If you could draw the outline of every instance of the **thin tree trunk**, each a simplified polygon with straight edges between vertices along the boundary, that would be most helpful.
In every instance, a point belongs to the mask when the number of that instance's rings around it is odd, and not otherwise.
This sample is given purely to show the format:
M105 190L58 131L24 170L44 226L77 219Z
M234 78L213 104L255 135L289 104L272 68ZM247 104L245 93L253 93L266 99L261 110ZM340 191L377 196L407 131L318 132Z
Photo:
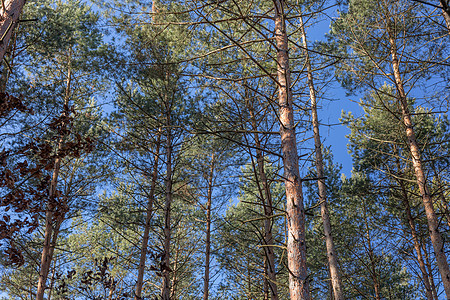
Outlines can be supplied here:
M265 264L264 268L266 273L264 283L269 288L264 290L270 290L270 298L273 300L278 300L278 296L276 276L275 257L273 244L274 246L274 241L272 233L273 211L273 207L272 196L268 180L265 172L264 159L261 143L257 131L257 123L253 105L250 99L248 99L247 105L249 112L254 133L258 174L258 175L263 187L263 193L260 191L263 204L265 217L264 222L264 244ZM250 98L247 94L246 98Z
M286 196L287 203L286 207L288 231L287 250L289 278L289 288L291 300L310 299L307 275L306 258L305 229L305 212L304 208L298 156L295 130L294 115L289 62L288 51L288 41L284 18L283 1L279 0L274 0L275 16L275 36L277 48L277 71L279 95L280 119L281 124L280 130L283 159Z
M435 177L437 184L437 192L439 200L440 200L439 205L442 214L444 215L447 222L448 227L450 228L450 214L449 210L448 203L445 198L444 192L444 188L442 179L439 173L436 168L435 161L432 161L431 164Z
M205 256L205 260L204 283L204 287L203 300L207 300L209 296L210 267L210 261L211 239L211 214L212 198L212 194L214 181L214 177L215 157L213 153L211 157L210 173L209 171L208 182L207 200L206 211L206 227Z
M141 248L139 268L138 273L138 277L136 285L135 294L135 300L139 300L142 299L142 295L143 279L144 275L148 244L150 228L150 224L153 212L153 207L154 197L156 185L158 174L158 166L160 151L161 134L159 130L158 131L154 160L153 168L152 172L151 181L150 192L149 190L148 200L146 212L146 218Z
M367 218L366 206L366 202L364 200L363 207L363 215L366 228L367 249L369 258L370 260L370 271L372 278L374 291L376 300L381 300L380 289L380 283L379 283L377 271L376 266L376 259L374 253L373 247L371 243L370 227L369 226Z
M162 289L162 300L170 300L170 271L171 273L170 264L170 253L171 231L171 214L172 192L172 144L170 117L170 110L166 106L167 111L167 115L168 121L167 120L166 149L166 196L164 212L165 214L164 239L164 249L162 265L163 284Z
M52 244L53 228L53 222L56 206L57 208L56 199L56 191L61 162L61 157L57 156L54 163L52 178L49 189L49 197L46 211L45 224L44 243L41 258L40 270L36 298L38 300L43 300L47 278L55 246L57 234L59 233L59 228L64 218L66 207L66 203L63 203L62 210L57 217L55 235L54 240ZM68 116L69 112L68 104L69 104L72 73L70 62L68 71L64 105L63 117ZM59 140L57 150L57 154L61 151L65 137L63 133ZM64 120L62 127L66 127L67 125Z
M56 260L53 260L54 263L52 264L54 265L53 268L51 280L50 287L48 293L47 300L51 300L53 288L54 286L56 271Z
M25 4L26 0L2 0L1 2L2 4L0 8L0 62L2 61L6 53L7 47L8 49L8 44L14 30L18 23L23 7Z
M438 298L436 286L434 282L433 273L432 267L430 262L427 249L425 248L425 244L422 240L421 244L424 254L426 264L428 271L430 282L431 287L433 296L435 300L439 300Z
M407 137L417 182L422 198L428 223L429 232L434 251L447 299L450 299L450 270L444 250L444 243L441 235L439 231L439 224L430 194L427 187L425 173L422 165L420 149L417 142L413 126L411 119L411 115L408 107L406 94L404 88L399 66L399 60L397 56L397 50L394 38L392 36L390 30L388 30L389 40L391 47L392 63L399 100L399 104L401 105L403 122L405 126Z
M331 226L327 204L327 191L324 176L324 172L322 150L322 145L320 136L319 125L317 110L317 102L313 79L312 69L308 52L306 34L302 17L300 15L300 27L303 43L305 55L305 62L307 70L308 85L310 93L311 103L311 110L315 147L315 163L317 172L319 195L319 199L321 210L321 215L324 228L327 255L331 282L333 290L334 300L343 300L344 298L341 281L339 276L337 255L334 244L332 235Z

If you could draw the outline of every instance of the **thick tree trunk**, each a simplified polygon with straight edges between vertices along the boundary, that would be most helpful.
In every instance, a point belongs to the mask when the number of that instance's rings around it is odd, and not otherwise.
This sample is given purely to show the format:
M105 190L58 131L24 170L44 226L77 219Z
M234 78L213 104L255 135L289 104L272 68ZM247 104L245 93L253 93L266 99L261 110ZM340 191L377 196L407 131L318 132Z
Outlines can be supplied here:
M307 46L306 32L304 26L302 17L300 15L300 27L303 43L305 55L305 62L307 70L308 85L310 93L311 103L311 110L315 147L315 163L317 172L319 195L319 199L321 210L321 215L324 228L324 232L326 244L326 248L330 275L334 298L336 300L343 300L344 298L340 277L339 276L337 255L334 244L332 235L331 226L327 204L327 191L324 177L324 173L322 149L322 145L320 137L319 124L317 110L317 102L313 79L312 69Z
M2 0L1 2L2 4L0 8L0 62L2 61L6 53L9 41L15 28L17 25L24 5L27 0Z
M391 47L392 62L399 103L401 105L403 122L405 128L412 159L412 162L414 169L417 182L422 198L428 223L429 232L439 270L443 284L447 299L450 299L450 271L445 252L444 251L444 243L441 235L439 231L439 222L437 218L431 197L427 187L425 173L422 165L420 149L417 142L411 118L411 114L408 107L406 94L404 90L403 82L401 76L395 41L390 32L388 32L389 36L389 40Z
M61 162L61 157L57 156L54 163L52 178L49 189L49 195L46 212L45 223L44 243L42 251L38 285L37 289L36 298L38 300L43 300L48 272L49 272L57 237L59 232L59 228L64 218L67 203L64 201L61 206L61 210L57 216L55 229L53 233L53 221L57 207L56 198L56 191ZM63 116L68 116L69 112L68 105L69 105L72 74L70 62L67 77L67 81L65 93L64 107ZM65 137L63 133L58 142L57 153L61 151ZM64 127L68 125L64 122L62 126Z
M206 207L206 230L205 253L205 260L204 283L204 287L203 300L207 300L209 296L210 269L210 263L211 241L211 214L212 200L212 196L214 181L214 168L216 163L214 154L212 154L211 159L210 171L207 178L208 182L207 200Z
M150 228L150 224L153 212L153 207L154 197L156 185L158 174L158 162L159 162L161 135L158 130L158 134L156 144L154 160L153 168L151 178L151 184L149 193L147 206L146 213L146 218L144 231L141 248L139 268L138 273L138 277L136 285L135 294L135 300L139 300L142 299L141 293L142 295L143 279L144 275L148 244Z
M278 300L278 293L277 288L274 246L274 241L272 233L273 213L273 207L272 196L268 180L265 171L264 162L264 158L262 150L262 146L257 132L258 128L253 105L248 98L247 108L248 108L254 133L258 174L259 179L261 182L263 187L263 191L260 190L260 195L263 203L265 219L264 220L264 244L263 246L265 258L264 264L265 276L264 288L265 292L265 296L268 300L268 294L270 294L270 299L274 300ZM245 96L249 98L248 95Z
M275 36L277 48L277 73L279 94L280 120L281 123L280 130L283 159L286 196L287 203L286 208L288 231L287 248L289 279L289 288L291 300L310 299L307 275L306 258L305 229L305 214L302 191L301 180L299 172L298 156L295 130L294 115L289 62L288 51L288 42L285 24L283 6L283 1L279 0L274 0L275 16Z

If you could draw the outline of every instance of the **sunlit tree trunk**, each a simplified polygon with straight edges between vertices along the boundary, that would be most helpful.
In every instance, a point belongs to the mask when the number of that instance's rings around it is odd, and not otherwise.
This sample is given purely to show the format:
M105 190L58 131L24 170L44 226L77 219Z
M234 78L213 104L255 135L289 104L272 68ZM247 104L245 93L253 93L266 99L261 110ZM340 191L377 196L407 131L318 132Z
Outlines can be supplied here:
M389 42L391 47L392 65L398 96L398 100L401 107L403 123L405 127L407 137L416 179L421 195L423 202L428 223L428 227L431 240L434 250L437 263L447 298L450 299L450 271L445 252L443 239L439 231L439 223L426 182L425 172L422 165L421 154L416 138L411 118L411 114L408 107L406 95L400 71L399 60L397 53L397 47L393 36L391 30L388 30L389 38ZM388 28L391 26L389 23Z
M335 300L344 300L343 292L338 270L338 262L332 234L327 202L327 191L324 177L324 173L322 149L322 145L320 136L319 125L317 110L317 102L315 89L313 79L313 75L307 46L306 32L304 26L302 17L300 15L300 27L303 43L305 55L305 62L307 70L307 78L311 102L311 111L315 148L315 161L318 179L319 199L321 210L321 215L324 228L326 247L331 283Z
M295 129L293 103L291 87L291 77L289 64L288 47L288 41L284 17L283 1L279 0L273 0L275 12L274 18L275 24L275 37L277 49L277 75L279 95L279 110L281 143L283 158L285 184L287 205L286 203L286 213L288 230L287 245L287 250L289 278L289 288L291 300L310 299L307 275L305 233L305 215L299 166Z
M24 5L27 0L1 0L0 15L0 62L2 61L5 55L8 45L9 41L14 30L17 25Z
M414 246L417 255L417 259L422 275L422 279L425 287L427 299L429 300L433 300L433 297L429 277L423 258L419 240L414 219L411 213L411 208L410 206L408 193L404 183L402 180L398 180L402 194L402 200L404 204L405 212L407 221L410 228ZM401 171L400 170L400 165L399 156L397 156L396 159L397 170Z

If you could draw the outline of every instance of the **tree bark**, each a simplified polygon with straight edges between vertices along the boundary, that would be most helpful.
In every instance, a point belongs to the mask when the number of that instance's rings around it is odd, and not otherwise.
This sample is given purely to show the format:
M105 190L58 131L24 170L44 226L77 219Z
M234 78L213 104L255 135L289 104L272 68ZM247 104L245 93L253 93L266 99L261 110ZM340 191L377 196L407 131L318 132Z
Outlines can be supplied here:
M211 160L210 171L207 178L208 182L207 200L206 207L206 230L205 253L205 260L204 283L204 287L203 300L207 300L209 296L210 267L210 261L211 239L211 217L212 197L214 178L215 157L212 153Z
M164 240L164 250L162 264L163 285L162 288L162 300L170 300L170 271L171 273L170 264L170 254L171 232L171 215L172 193L172 143L170 113L170 109L168 103L166 103L167 122L166 145L166 189L164 215L165 213Z
M324 173L322 149L322 145L320 136L319 125L317 110L317 102L313 79L312 69L308 52L306 34L302 17L300 15L299 19L300 23L300 27L305 55L305 62L307 70L308 85L310 93L311 105L311 111L315 148L315 163L317 172L319 195L319 201L321 209L321 215L324 228L324 231L329 269L334 298L336 300L343 300L344 298L341 281L339 276L337 254L336 252L332 235L331 226L327 204L327 191L324 177Z
M0 62L2 61L6 53L7 47L8 49L8 44L14 30L18 23L23 7L25 4L26 0L2 0L2 5L0 8Z
M425 262L424 262L421 249L418 235L416 231L416 226L414 220L412 216L411 211L409 200L408 193L403 181L399 180L398 182L400 186L402 194L402 200L404 204L405 208L405 212L407 221L410 228L414 246L417 255L417 259L422 275L422 279L425 287L427 299L430 300L434 300L433 296L428 273L426 270ZM397 169L400 170L400 163L399 158L397 155L396 160Z
M411 114L408 107L406 94L404 88L399 65L399 60L397 54L397 50L395 41L389 29L388 31L391 48L392 64L396 86L398 94L398 99L402 112L402 117L406 132L417 184L420 191L424 206L427 219L430 237L434 250L437 263L443 284L447 299L450 299L450 271L445 252L444 251L444 243L441 235L439 231L439 224L428 188L426 184L426 179L424 169L422 165L421 154L416 138L411 118Z
M288 52L288 40L285 25L283 6L283 1L279 0L274 0L275 16L275 36L277 48L277 76L278 80L280 120L281 123L280 130L283 159L286 196L287 203L286 208L288 231L287 250L289 278L289 288L291 300L310 299L307 275L306 258L305 229L305 214L302 191L301 180L299 172L298 156L295 129L293 103L291 87L291 79Z
M139 268L138 273L138 277L136 285L135 294L135 300L141 300L142 298L143 276L144 278L145 265L147 253L148 244L150 228L150 224L153 212L153 207L154 197L156 185L158 174L158 162L159 162L161 135L159 131L158 132L153 167L151 179L151 184L149 193L148 198L146 213L146 218L144 231L141 248Z
M45 223L44 243L42 252L38 284L36 296L36 300L43 300L45 290L46 282L48 276L58 233L59 233L59 228L64 218L66 207L66 200L61 206L61 210L57 216L55 229L53 233L53 224L55 213L57 208L56 197L56 191L62 157L57 156L54 163L53 172L49 190L49 195L46 212ZM70 92L72 76L72 70L69 62L69 67L67 77L67 81L65 93L64 108L63 115L64 117L68 116L69 112L68 106L70 98ZM58 142L57 153L61 151L65 137L63 133ZM62 127L66 127L67 123L63 123Z

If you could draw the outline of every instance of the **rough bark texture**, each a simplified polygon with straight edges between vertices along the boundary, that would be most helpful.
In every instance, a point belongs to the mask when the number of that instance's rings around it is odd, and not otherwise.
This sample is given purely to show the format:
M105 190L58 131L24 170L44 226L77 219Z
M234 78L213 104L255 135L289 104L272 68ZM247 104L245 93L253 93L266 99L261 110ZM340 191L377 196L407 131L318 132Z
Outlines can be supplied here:
M439 231L439 223L428 188L426 184L426 179L424 169L422 165L421 154L416 138L411 118L411 114L408 107L406 94L404 88L401 76L398 56L395 41L390 32L389 33L389 40L391 47L392 64L394 75L398 96L398 100L401 107L403 123L404 124L409 146L417 184L420 191L424 206L428 224L429 233L434 250L437 263L443 284L447 299L450 299L450 271L445 252L443 239Z
M6 53L9 41L11 37L12 33L17 25L24 5L27 0L5 0L1 3L5 5L0 6L0 61L2 61Z
M46 282L48 275L59 230L61 224L64 219L66 202L65 200L62 206L62 211L60 211L56 219L55 230L53 227L55 212L57 206L56 201L56 191L61 163L61 157L58 156L55 160L54 164L52 177L49 189L49 195L46 212L43 250L42 250L38 284L36 295L36 300L43 300L45 290ZM67 76L67 81L65 93L65 98L63 115L66 116L69 114L68 107L70 97L70 93L72 74L70 64ZM65 136L60 136L58 143L57 151L60 152ZM67 125L63 123L63 127Z
M306 258L305 229L305 215L300 175L299 170L297 146L296 140L292 94L288 50L288 42L285 24L283 6L283 1L279 0L274 0L275 16L275 36L277 48L277 72L279 95L280 122L281 122L280 130L283 159L286 196L287 203L286 208L288 232L287 243L287 249L289 276L289 288L291 300L310 299L307 275Z
M144 231L141 248L139 268L138 273L138 277L136 285L135 294L135 300L139 300L142 299L142 293L143 281L147 251L149 237L150 227L150 222L152 217L153 211L153 206L155 189L158 175L158 166L160 151L160 146L161 136L159 132L158 133L156 144L155 154L153 167L151 179L151 184L149 193L147 206L146 213L146 218Z
M207 300L209 296L210 267L210 260L211 238L211 213L212 199L212 195L214 180L214 175L215 157L212 153L211 160L210 171L207 178L208 182L207 200L206 211L206 230L205 253L205 260L204 283L204 287L203 300Z
M337 255L334 244L332 235L331 226L327 204L327 193L324 175L322 148L317 110L317 102L313 79L312 69L309 54L307 48L307 44L306 33L303 22L302 17L300 17L300 27L303 43L305 55L305 62L307 70L308 85L310 93L311 103L311 112L314 138L315 148L315 163L317 172L319 195L319 199L321 210L321 214L324 230L327 254L331 283L335 300L343 300L344 298L340 277L339 276Z

